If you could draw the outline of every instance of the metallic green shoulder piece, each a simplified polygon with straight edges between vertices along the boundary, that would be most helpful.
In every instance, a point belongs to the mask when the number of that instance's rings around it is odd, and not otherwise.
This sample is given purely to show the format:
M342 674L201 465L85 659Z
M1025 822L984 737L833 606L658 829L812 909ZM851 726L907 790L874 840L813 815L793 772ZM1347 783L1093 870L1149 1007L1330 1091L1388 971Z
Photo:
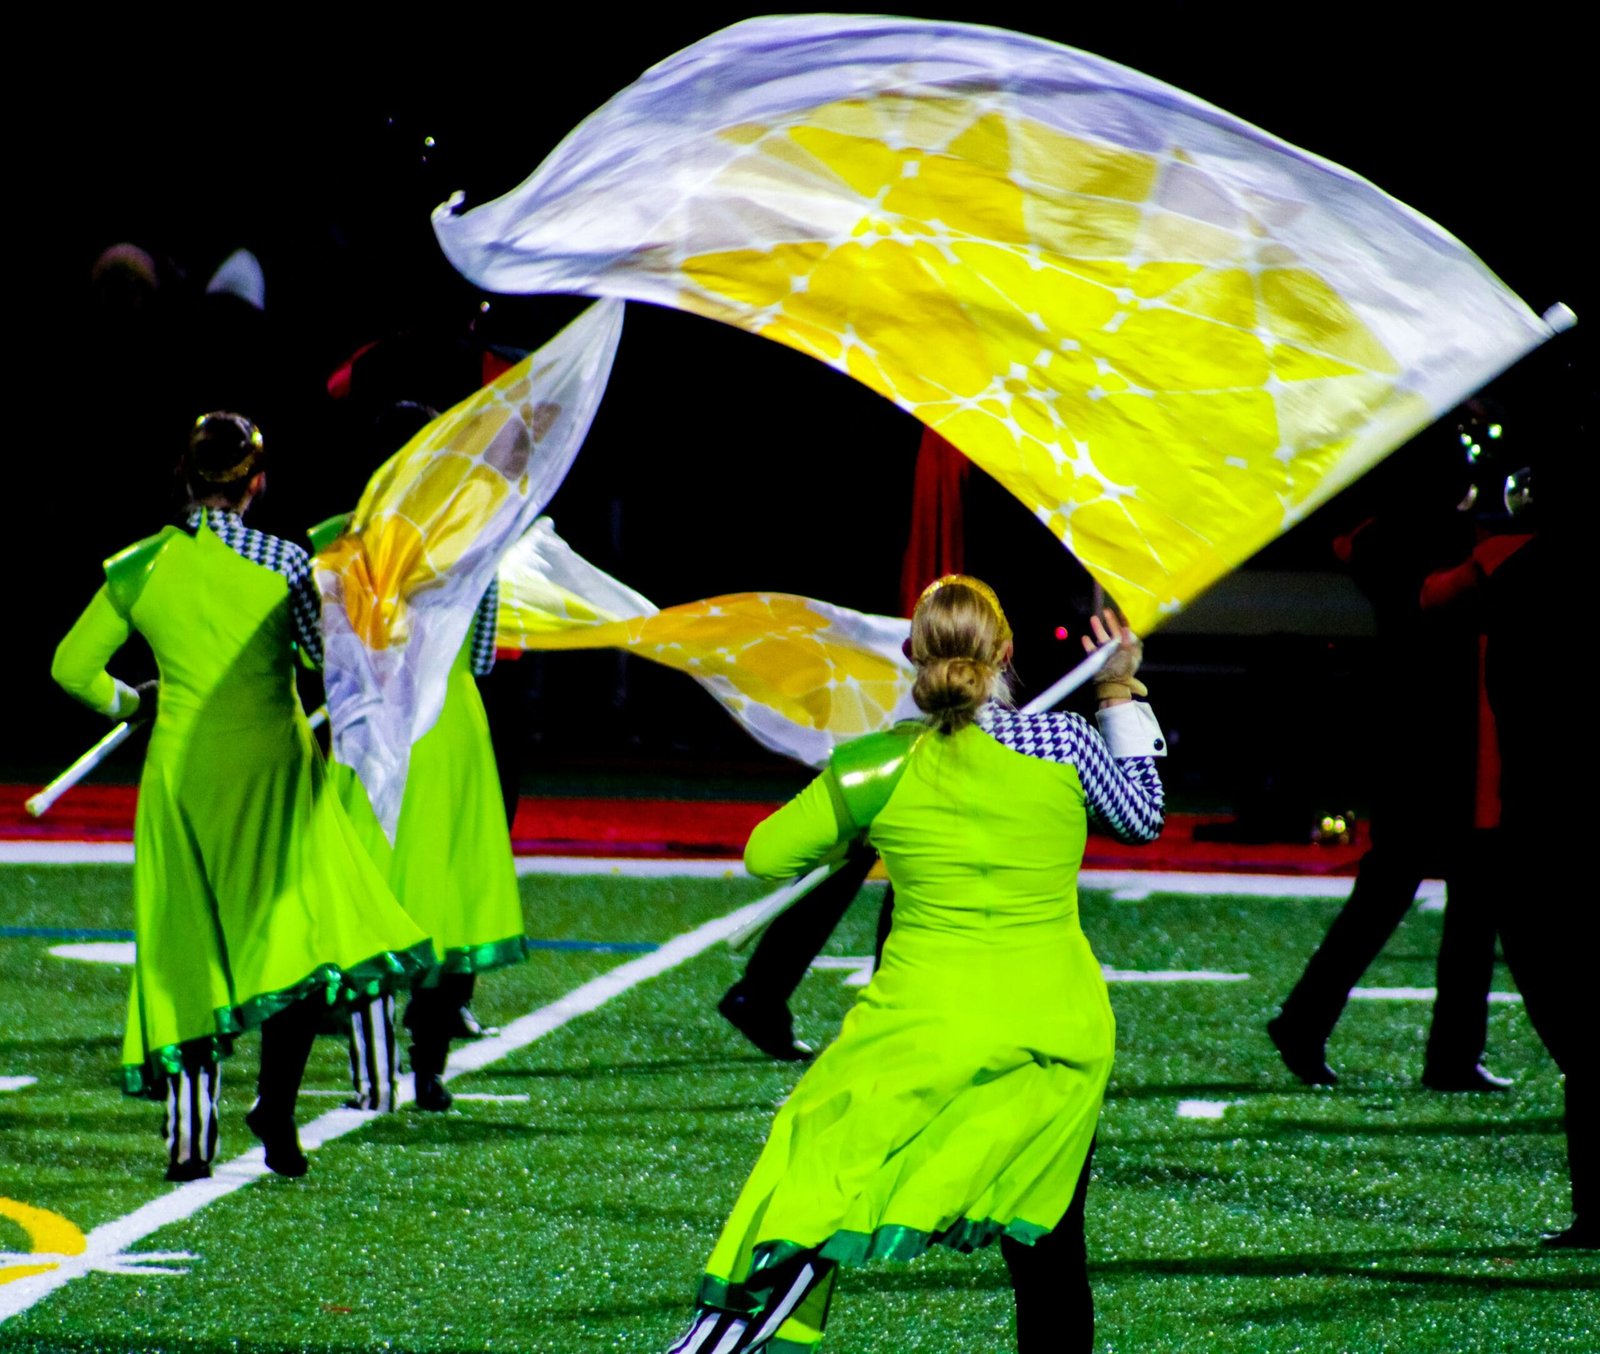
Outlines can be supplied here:
M182 533L176 526L168 526L158 533L127 547L103 562L108 592L115 608L125 617L129 616L157 560L170 542Z
M906 767L912 750L929 730L928 726L916 721L905 721L887 731L862 737L836 747L831 756L829 765L851 824L864 831L886 804Z
M313 554L320 553L346 532L354 512L346 512L331 517L309 528L307 533Z

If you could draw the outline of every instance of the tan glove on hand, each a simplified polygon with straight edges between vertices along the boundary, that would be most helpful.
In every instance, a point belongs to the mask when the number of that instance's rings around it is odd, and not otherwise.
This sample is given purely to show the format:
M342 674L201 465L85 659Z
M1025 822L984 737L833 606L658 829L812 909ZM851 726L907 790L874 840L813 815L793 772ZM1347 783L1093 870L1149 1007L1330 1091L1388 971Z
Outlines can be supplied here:
M1126 700L1136 697L1148 697L1148 689L1144 683L1135 676L1130 675L1124 678L1102 679L1096 681L1094 685L1097 700Z
M1103 645L1115 639L1120 641L1119 647L1112 653L1094 682L1097 699L1104 701L1128 700L1135 696L1148 696L1148 689L1135 675L1142 659L1142 643L1110 608L1106 608L1102 616L1091 616L1090 621L1091 636L1084 636L1085 651L1092 653L1097 645Z

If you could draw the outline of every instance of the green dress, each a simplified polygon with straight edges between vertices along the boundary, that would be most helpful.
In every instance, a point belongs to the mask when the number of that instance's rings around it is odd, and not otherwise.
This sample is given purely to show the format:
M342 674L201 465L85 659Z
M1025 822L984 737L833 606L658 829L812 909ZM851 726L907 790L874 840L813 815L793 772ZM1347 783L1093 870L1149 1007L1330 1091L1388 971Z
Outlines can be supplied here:
M228 1036L252 1028L301 997L322 991L330 1001L362 999L407 981L433 961L428 938L398 905L331 793L295 689L289 587L284 575L240 555L214 533L210 514L191 531L171 528L107 561L107 582L58 648L54 673L69 692L104 709L105 664L135 629L148 640L161 672L160 700L141 779L135 822L134 904L137 957L123 1061L125 1089L137 1095L179 1067L179 1045L210 1039L222 1050Z
M751 873L780 878L810 867L864 827L887 864L897 903L881 965L844 1022L839 1038L813 1064L775 1118L770 1135L710 1257L700 1293L704 1305L738 1310L756 1305L742 1287L751 1274L811 1248L837 1262L913 1257L935 1243L969 1251L1005 1234L1029 1243L1051 1230L1065 1214L1092 1142L1113 1059L1114 1021L1103 976L1078 922L1076 881L1086 838L1086 799L1076 766L1014 752L975 724L951 735L921 734L881 806L862 814L852 806L865 777L858 768L841 774L841 754L805 792L755 829L745 855ZM773 1350L810 1348L819 1339L829 1294L827 1280L808 1296L779 1331Z
M391 847L353 770L335 761L329 768L339 795L359 836L411 917L432 939L438 962L429 979L444 973L475 973L520 961L525 957L523 915L502 794L485 711L472 669L470 635L451 668L444 705L434 726L413 745L402 806Z

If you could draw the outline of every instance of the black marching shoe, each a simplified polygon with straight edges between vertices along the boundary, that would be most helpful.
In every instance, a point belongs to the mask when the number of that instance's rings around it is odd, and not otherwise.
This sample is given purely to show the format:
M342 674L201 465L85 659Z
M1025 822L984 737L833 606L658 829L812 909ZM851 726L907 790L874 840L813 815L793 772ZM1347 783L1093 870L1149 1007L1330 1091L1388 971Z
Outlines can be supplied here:
M717 1011L759 1049L774 1059L800 1062L812 1060L815 1050L794 1038L792 1016L785 1004L764 1003L754 1000L737 983L719 1000Z
M1481 1063L1456 1071L1443 1071L1432 1068L1425 1068L1421 1077L1421 1084L1429 1090L1448 1093L1499 1092L1507 1091L1513 1085L1513 1080L1493 1075Z
M1581 1218L1576 1218L1570 1227L1561 1232L1544 1235L1539 1242L1542 1248L1555 1250L1566 1249L1580 1249L1591 1250L1600 1249L1600 1224L1594 1217L1587 1215Z
M453 1097L438 1074L419 1073L415 1074L415 1103L420 1110L431 1112L444 1112L449 1110L453 1104Z
M1302 1082L1312 1085L1332 1085L1337 1083L1338 1077L1325 1061L1325 1041L1309 1037L1295 1027L1284 1015L1280 1014L1267 1023L1266 1030L1288 1070Z
M246 1126L263 1143L265 1163L272 1172L290 1178L302 1177L308 1172L309 1162L299 1143L297 1130L292 1118L270 1122L262 1113L259 1104L245 1115Z
M178 1183L210 1178L213 1173L209 1162L194 1157L183 1163L170 1162L164 1174L165 1181Z

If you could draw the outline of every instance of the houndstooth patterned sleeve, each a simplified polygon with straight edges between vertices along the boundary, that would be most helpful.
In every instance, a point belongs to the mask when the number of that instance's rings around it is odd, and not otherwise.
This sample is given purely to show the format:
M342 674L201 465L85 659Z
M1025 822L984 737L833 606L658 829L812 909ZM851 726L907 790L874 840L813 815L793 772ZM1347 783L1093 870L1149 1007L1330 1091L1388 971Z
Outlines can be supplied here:
M491 671L495 662L499 599L498 584L496 580L491 582L475 613L471 639L472 646L471 665L474 675L482 677Z
M238 514L213 508L204 510L206 523L222 542L242 557L282 575L288 585L290 616L296 642L312 666L322 668L321 598L314 579L310 557L303 548L282 538L246 527ZM197 525L198 511L189 518L191 526Z
M1121 841L1142 844L1156 839L1164 824L1164 789L1153 757L1114 758L1102 735L1078 714L1059 712L1029 714L989 704L979 713L978 724L1001 744L1024 755L1076 766L1091 816Z

